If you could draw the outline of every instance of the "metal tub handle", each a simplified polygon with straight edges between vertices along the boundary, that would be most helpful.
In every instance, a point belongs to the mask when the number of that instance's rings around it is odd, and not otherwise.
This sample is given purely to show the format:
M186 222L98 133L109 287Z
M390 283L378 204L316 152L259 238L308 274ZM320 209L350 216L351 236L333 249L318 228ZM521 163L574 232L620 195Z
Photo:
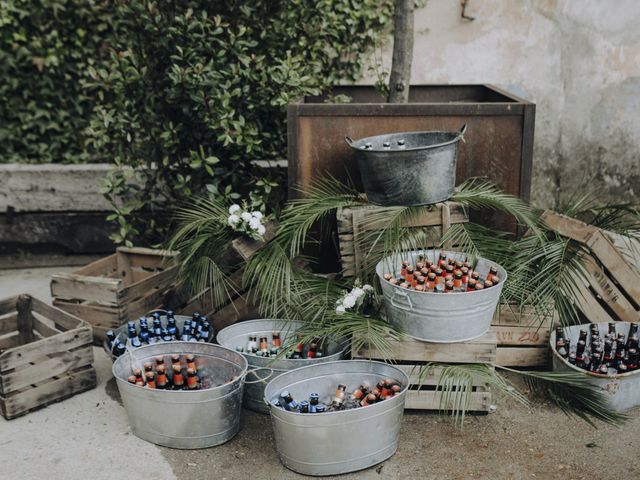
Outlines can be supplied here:
M401 310L412 312L413 310L413 306L410 298L408 294L400 290L394 288L393 295L391 298L391 304L395 307ZM395 302L395 297L397 296L404 297L409 305L409 308L406 307Z
M345 136L344 139L346 143L350 146L354 143L353 139L349 136Z
M466 133L468 124L465 123L460 130L458 137L459 138L465 143L466 143L466 141L464 137L465 132Z
M245 378L244 382L245 384L266 383L266 379L267 381L273 375L274 371L275 370L265 367L260 367L252 370L248 370L245 374ZM261 370L268 370L270 373L265 377L260 377L255 373ZM248 381L246 380L246 376L251 373L258 379L253 381Z

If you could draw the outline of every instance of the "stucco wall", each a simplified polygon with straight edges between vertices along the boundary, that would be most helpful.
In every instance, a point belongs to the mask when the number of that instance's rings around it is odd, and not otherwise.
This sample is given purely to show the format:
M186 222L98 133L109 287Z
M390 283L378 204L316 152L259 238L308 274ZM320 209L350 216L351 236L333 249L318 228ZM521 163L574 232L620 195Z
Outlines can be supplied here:
M426 7L416 12L416 26L412 83L491 83L504 88L537 104L532 197L538 205L556 206L562 197L602 188L605 198L617 201L640 199L640 0L469 0L466 13L476 18L471 22L461 18L460 2L456 0L428 0ZM390 65L390 46L383 53L384 65ZM373 76L364 81L371 84Z

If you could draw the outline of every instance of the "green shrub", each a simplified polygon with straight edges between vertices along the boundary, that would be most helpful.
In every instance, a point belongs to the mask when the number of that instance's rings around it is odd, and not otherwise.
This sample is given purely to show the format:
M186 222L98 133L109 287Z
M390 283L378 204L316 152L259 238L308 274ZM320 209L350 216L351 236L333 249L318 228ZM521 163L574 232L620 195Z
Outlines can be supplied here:
M253 1L178 0L171 2L120 1L116 3L113 21L119 32L112 41L112 62L108 68L89 68L93 81L86 87L103 89L105 100L98 105L89 130L91 148L98 154L108 154L118 167L107 184L104 193L114 206L113 219L120 223L120 232L114 239L120 242L138 235L160 239L166 224L162 215L166 207L208 189L213 195L249 198L258 205L276 200L278 187L284 183L283 178L270 176L252 166L251 160L286 157L286 104L303 95L320 93L329 83L356 79L371 48L391 23L392 2L372 0L350 1L339 0ZM139 174L137 187L127 178L132 166Z
M89 79L88 67L103 69L109 60L108 47L112 33L111 18L111 7L108 2L98 2L94 0L0 0L0 163L11 162L43 163L48 162L78 163L91 160L84 148L84 134L96 100L97 90L85 87L82 81Z

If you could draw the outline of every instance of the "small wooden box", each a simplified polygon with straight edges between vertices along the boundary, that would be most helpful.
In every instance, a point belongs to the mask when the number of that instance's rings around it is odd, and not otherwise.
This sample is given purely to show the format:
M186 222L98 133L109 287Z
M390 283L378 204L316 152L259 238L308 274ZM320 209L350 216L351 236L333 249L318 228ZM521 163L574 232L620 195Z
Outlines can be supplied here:
M165 298L169 295L177 280L178 268L175 261L175 252L142 248L134 248L118 247L116 253L92 263L69 274L56 274L52 276L51 289L54 305L89 322L93 327L95 340L99 342L104 340L106 331L113 329L154 309L164 306Z
M92 330L87 323L78 318L28 295L0 300L0 413L8 420L25 414L30 411L90 389L96 387L96 373L93 367Z
M394 211L398 211L399 207L388 207L362 206L362 207L339 208L336 213L342 273L343 277L361 277L363 272L372 271L376 266L367 264L367 252L371 251L371 234L387 226L393 217ZM468 218L464 210L459 204L452 202L444 202L432 206L432 210L424 212L421 216L402 226L410 228L432 229L433 241L430 246L436 246L452 224L468 222Z
M443 401L443 392L437 388L440 376L446 364L495 363L497 350L496 337L494 333L490 332L481 337L467 342L455 343L428 343L410 339L400 341L390 340L393 364L406 372L410 380L410 385L405 405L405 409L438 410L448 410L447 406ZM489 387L481 378L474 378L468 411L485 413L489 411L492 398ZM352 348L352 358L378 359L384 362L385 354L373 348L365 347L358 350ZM443 363L443 365L429 366L431 362Z

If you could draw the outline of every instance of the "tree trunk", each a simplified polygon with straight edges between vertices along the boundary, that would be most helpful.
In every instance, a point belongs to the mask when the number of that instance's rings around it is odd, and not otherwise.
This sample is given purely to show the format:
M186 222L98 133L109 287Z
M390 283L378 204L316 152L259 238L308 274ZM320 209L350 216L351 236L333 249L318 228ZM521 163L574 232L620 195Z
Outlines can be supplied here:
M414 30L414 0L395 0L394 27L394 40L392 64L389 82L389 92L388 103L404 103L408 102L413 52Z

